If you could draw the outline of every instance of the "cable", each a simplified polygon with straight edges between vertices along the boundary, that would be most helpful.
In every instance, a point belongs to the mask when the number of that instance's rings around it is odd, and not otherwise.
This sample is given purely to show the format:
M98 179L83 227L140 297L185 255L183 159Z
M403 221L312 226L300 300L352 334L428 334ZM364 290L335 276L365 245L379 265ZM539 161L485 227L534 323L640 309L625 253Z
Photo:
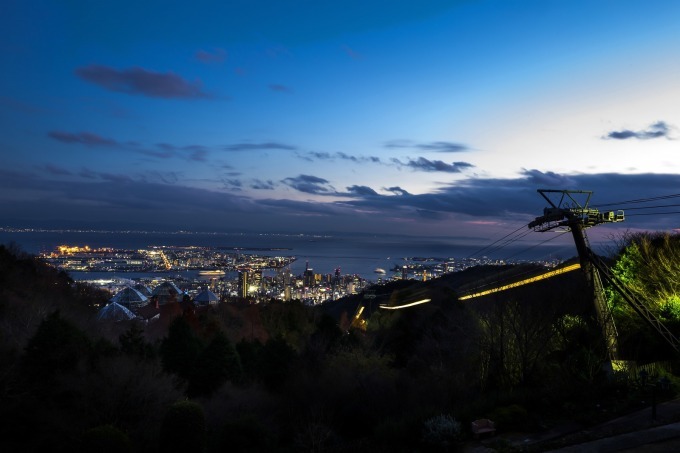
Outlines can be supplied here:
M629 200L617 202L613 202L601 204L597 204L598 207L606 206L630 204L641 203L660 200L680 197L680 194L671 194L662 196L645 198Z
M511 244L523 238L533 232L533 230L528 230L512 238L511 238L499 245L488 250L489 253L498 251Z
M673 212L668 212L648 213L644 213L630 214L626 215L627 217L636 216L660 215L663 215L680 214L680 211L675 211Z
M566 233L569 233L566 231L564 232L560 232L559 234L552 237L539 243L527 248L523 250L521 250L509 256L504 259L506 261L515 256L526 252L532 249L551 241L557 238Z
M668 205L662 205L643 207L638 207L626 208L626 211L634 210L651 209L657 208L676 207L680 207L680 204L672 204Z
M491 247L497 243L512 235L516 233L522 229L527 227L527 225L526 224L521 226L512 232L495 241L488 245L474 252L467 257L467 259L469 259L487 249Z

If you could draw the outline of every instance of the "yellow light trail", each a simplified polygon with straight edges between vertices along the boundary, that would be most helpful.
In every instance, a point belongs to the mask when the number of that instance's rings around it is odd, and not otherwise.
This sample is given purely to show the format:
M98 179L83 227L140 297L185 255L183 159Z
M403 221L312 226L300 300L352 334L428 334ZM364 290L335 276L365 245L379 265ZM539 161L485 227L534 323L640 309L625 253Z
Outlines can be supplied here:
M395 306L380 305L380 308L384 309L395 310L413 306L421 304L430 302L432 300L430 299L425 299L403 305Z
M459 300L465 300L503 291L528 284L532 283L566 273L580 268L582 266L578 263L554 270L523 280L509 284L472 294L459 297Z

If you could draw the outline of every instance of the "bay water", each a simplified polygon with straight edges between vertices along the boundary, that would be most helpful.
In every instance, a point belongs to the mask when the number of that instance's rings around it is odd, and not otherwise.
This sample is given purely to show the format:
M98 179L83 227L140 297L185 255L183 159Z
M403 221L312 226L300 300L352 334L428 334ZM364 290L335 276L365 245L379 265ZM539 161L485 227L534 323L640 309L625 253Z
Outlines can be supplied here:
M0 233L0 244L16 243L23 251L33 254L54 250L59 245L102 247L131 250L144 249L153 246L193 246L221 248L227 251L269 256L293 256L297 259L290 267L293 274L300 275L307 265L319 274L333 273L338 266L343 274L356 274L368 280L375 281L378 276L374 271L378 268L386 270L390 276L390 269L396 266L400 267L413 258L461 259L480 251L481 246L465 246L442 237L434 238L391 235L330 234L269 234L247 233L145 232L134 231L130 232L36 230L14 230L2 229ZM508 255L511 251L503 249L502 253ZM522 256L523 259L535 258ZM545 249L539 252L545 254Z

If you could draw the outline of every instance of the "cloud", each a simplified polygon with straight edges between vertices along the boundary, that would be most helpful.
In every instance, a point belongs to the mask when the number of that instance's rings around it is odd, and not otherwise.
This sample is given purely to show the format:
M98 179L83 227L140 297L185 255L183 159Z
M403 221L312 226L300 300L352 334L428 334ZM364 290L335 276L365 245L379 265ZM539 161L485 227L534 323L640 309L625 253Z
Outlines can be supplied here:
M664 137L670 139L670 134L671 128L665 121L658 121L658 122L651 124L647 129L636 131L625 129L618 131L612 131L602 138L604 139L609 139L624 140L632 138L644 140Z
M238 143L225 146L223 149L227 151L248 151L271 150L286 150L288 151L297 150L297 147L281 143L273 142L263 142L261 143Z
M357 195L365 197L379 196L377 192L371 188L366 186L352 185L354 186L347 187L349 194L353 195Z
M149 156L162 159L168 159L176 157L177 153L171 149L152 150L144 149L140 149L135 151L139 152L138 153Z
M312 157L318 160L329 160L333 159L333 157L330 153L326 152L310 152L305 156L299 156L302 158L306 160L312 161Z
M328 180L315 176L302 174L296 177L289 177L282 180L283 183L292 188L301 192L306 193L320 195L325 195L336 194L335 189L330 185Z
M149 149L136 142L131 141L125 142L120 142L113 139L105 138L90 132L74 133L59 131L52 131L47 134L52 139L65 143L71 143L80 144L93 147L98 146L118 146L125 151L138 153L144 155L160 159L180 158L190 161L203 162L207 161L209 151L208 147L196 144L183 146L178 146L168 143L157 143L154 148Z
M415 160L410 159L406 162L401 162L399 159L393 158L392 161L399 166L405 166L417 171L434 172L459 173L467 169L475 166L466 162L453 162L449 164L439 160L431 160L421 157Z
M74 73L82 79L111 91L142 95L157 98L209 98L213 97L203 91L200 80L190 82L171 72L161 73L148 70L138 67L122 70L100 65L92 65L85 67L77 68Z
M416 213L422 218L432 220L442 220L447 218L449 217L445 214L441 212L433 211L422 209L416 209Z
M102 172L98 173L98 174L101 179L106 181L119 182L130 182L133 180L129 175L125 174L117 174Z
M449 153L468 151L470 149L465 145L457 143L444 141L436 141L432 142L418 143L408 140L393 140L385 143L384 147L392 149L398 149L402 148L415 149L426 151Z
M279 84L269 84L269 89L275 92L284 93L291 93L293 92L292 88L289 87L285 85Z
M401 195L400 187L386 188L395 195L376 195L358 196L342 202L346 206L355 208L359 212L379 213L381 218L408 219L419 218L431 221L451 220L460 221L466 218L477 222L486 220L520 225L531 221L542 213L547 204L536 190L549 187L553 189L581 190L592 191L591 206L597 208L599 204L608 203L614 200L629 200L675 193L680 185L680 175L641 174L637 175L616 174L564 175L531 169L524 171L521 177L506 179L489 179L471 178L445 185L429 193ZM607 227L602 234L611 234L613 227L665 229L677 228L677 216L635 216L631 213L624 224ZM606 209L620 209L610 204Z
M170 158L178 156L185 159L194 161L203 162L207 160L208 148L202 145L194 145L178 146L167 143L159 143L155 145L161 151L147 150L138 150L144 154L160 158Z
M468 147L464 145L456 143L439 141L435 142L425 143L417 145L417 148L422 150L449 153L467 151Z
M274 182L270 180L264 181L257 179L255 179L250 185L251 188L257 190L274 190L274 186L275 188Z
M344 160L348 160L354 162L360 162L358 161L365 159L360 157L349 155L343 152L339 152L335 155L339 158Z
M381 158L374 156L358 156L352 155L342 152L331 153L325 152L317 152L314 151L303 154L297 154L300 158L308 161L319 160L333 160L338 159L350 161L356 163L375 163L379 164L382 163Z
M96 179L97 177L97 173L87 168L84 168L77 174L83 178L88 179Z
M92 176L79 181L47 179L25 174L14 174L0 169L0 209L3 213L3 219L24 219L33 223L52 227L65 224L77 226L100 225L108 229L119 228L129 228L136 225L152 225L174 230L182 228L187 229L205 227L220 228L241 221L239 215L248 212L249 218L242 224L248 227L256 227L265 223L268 213L253 202L235 194L183 186L178 184L173 185L149 182L143 179L109 173L97 173L85 168L81 173ZM12 198L1 196L9 193L8 187L17 188Z
M221 63L225 61L227 57L227 52L223 49L219 48L215 48L212 52L201 49L197 51L194 55L195 59L203 63L209 64L216 63Z
M476 239L483 246L499 236L498 227L503 226L509 232L541 215L547 204L536 191L543 186L541 178L572 182L572 187L553 187L594 191L590 206L611 209L625 209L625 206L605 205L620 200L630 200L677 193L680 182L679 174L619 174L563 175L529 168L518 178L500 179L470 178L444 185L429 193L410 194L398 186L385 188L391 195L374 194L368 187L358 186L350 190L353 196L341 201L300 201L285 199L253 200L237 192L189 187L176 180L180 175L166 175L169 184L158 182L156 177L99 173L83 167L79 180L52 177L42 172L31 173L0 169L0 209L7 224L44 225L52 227L70 225L81 227L104 226L108 229L127 229L148 225L168 230L209 228L222 230L226 226L235 231L286 231L290 232L347 231L378 233L390 232L417 235L422 239L427 235L444 235L450 240L452 231L463 240ZM629 229L670 230L678 227L677 215L633 215L641 211L630 211L622 224L600 226L589 230L591 241ZM324 178L307 175L287 179L290 184L308 184L321 195L339 195ZM548 238L537 234L528 238L532 245Z
M151 172L147 172L146 175L149 176L151 181L157 180L163 183L168 184L176 184L180 179L180 175L176 172L172 171L166 172L153 171Z
M398 186L393 186L395 187L384 188L382 189L391 192L395 195L402 196L406 196L410 195L410 193Z
M539 186L548 186L551 188L558 187L562 189L567 189L574 186L574 181L571 177L555 173L550 171L546 172L542 172L536 169L530 170L522 169L521 174L526 177L529 183Z
M59 131L50 131L47 135L53 139L65 143L74 143L89 146L111 146L119 144L114 140L102 137L96 134L88 132L74 133Z
M240 191L243 185L242 181L237 179L223 179L223 183L225 187L232 190L236 190Z
M51 164L46 164L41 168L45 171L50 174L58 176L63 176L70 175L73 173L72 172L61 167Z

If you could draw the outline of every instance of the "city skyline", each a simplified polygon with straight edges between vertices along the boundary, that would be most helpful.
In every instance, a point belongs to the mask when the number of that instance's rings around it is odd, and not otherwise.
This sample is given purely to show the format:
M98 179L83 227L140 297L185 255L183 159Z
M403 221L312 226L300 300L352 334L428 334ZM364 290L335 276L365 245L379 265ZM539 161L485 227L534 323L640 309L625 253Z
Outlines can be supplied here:
M593 205L676 194L679 186L680 71L680 5L673 1L527 2L473 1L394 2L380 1L202 2L10 2L2 6L0 48L7 64L0 78L0 208L5 226L142 228L245 231L389 233L453 237L464 243L482 243L540 215L545 204L536 189L594 190ZM677 230L677 214L636 216L595 235L626 229Z

